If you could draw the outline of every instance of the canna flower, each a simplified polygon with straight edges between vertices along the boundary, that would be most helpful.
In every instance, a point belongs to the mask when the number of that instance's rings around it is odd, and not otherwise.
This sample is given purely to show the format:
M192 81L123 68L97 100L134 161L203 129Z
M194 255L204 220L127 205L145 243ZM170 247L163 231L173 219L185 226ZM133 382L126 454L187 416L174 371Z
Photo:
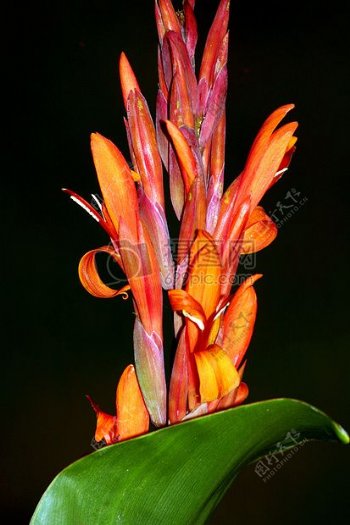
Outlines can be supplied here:
M189 275L184 289L169 290L169 297L172 308L184 316L185 322L181 332L171 380L169 399L169 418L172 423L182 420L187 414L188 410L195 411L203 402L208 405L201 408L202 414L209 411L220 403L225 403L225 407L234 406L238 394L240 400L243 392L248 394L246 385L240 386L244 366L240 368L251 338L255 321L257 304L253 283L262 276L256 275L245 281L233 296L225 297L221 294L222 285L226 279L215 242L209 234L199 230L191 250ZM225 398L230 394L230 402ZM216 401L216 405L209 404Z
M158 427L238 405L246 399L250 390L243 380L247 352L253 332L257 310L257 300L254 284L262 275L257 274L248 278L232 293L241 256L259 251L269 245L277 236L277 227L260 204L266 192L287 170L295 149L297 122L280 124L294 106L290 104L278 108L264 122L254 141L240 175L224 190L226 115L229 0L221 0L206 41L198 75L196 76L195 53L198 35L194 12L195 0L183 0L183 11L176 12L170 0L155 0L155 13L158 36L158 66L159 84L154 122L136 76L125 53L120 55L119 68L122 94L126 113L125 124L132 168L114 143L97 133L91 135L91 149L103 200L94 199L97 209L71 190L64 190L101 225L110 240L109 244L84 254L79 265L79 277L86 290L97 298L132 297L136 317L133 336L135 363L126 369L118 385L115 416L104 413L91 401L97 416L96 440L110 444L148 431L149 419ZM176 348L168 394L165 377L163 347L163 289L167 291L174 317ZM103 253L114 260L125 274L126 284L119 290L110 287L100 278L95 260L98 253ZM179 224L176 254L172 254L164 193L163 170L169 177L170 199Z

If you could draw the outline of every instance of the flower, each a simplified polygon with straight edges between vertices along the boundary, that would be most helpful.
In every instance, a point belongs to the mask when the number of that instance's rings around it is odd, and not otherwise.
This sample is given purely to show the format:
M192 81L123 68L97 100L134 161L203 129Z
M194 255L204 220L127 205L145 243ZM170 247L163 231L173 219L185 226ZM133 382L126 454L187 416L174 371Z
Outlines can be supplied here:
M89 396L87 396L97 417L97 422L95 434L95 440L98 442L104 440L106 444L112 444L147 432L149 428L149 415L144 402L133 365L129 365L124 371L119 381L116 392L116 417L101 411L100 409Z
M96 440L110 444L148 431L150 418L155 426L160 427L242 403L248 395L248 387L242 380L246 362L245 357L253 332L257 309L257 299L254 285L261 275L250 276L232 293L241 256L259 251L269 245L277 236L277 227L259 203L267 190L276 183L288 167L295 149L297 122L279 125L294 106L290 104L278 108L264 122L254 141L241 174L224 190L228 38L229 0L221 0L207 38L197 79L195 72L195 52L198 35L194 9L195 0L183 0L183 11L176 13L170 0L155 0L155 14L159 41L158 54L159 85L154 123L139 83L125 53L120 55L119 68L122 94L126 113L125 123L132 168L117 147L108 139L97 133L91 135L91 149L103 199L102 203L94 197L98 210L73 191L64 190L102 226L110 240L110 244L86 253L79 263L79 277L86 290L97 298L127 297L131 293L136 315L133 335L135 364L126 368L118 384L116 416L104 413L91 401L97 416ZM167 290L174 315L174 328L177 344L168 393L165 379L163 345L163 290ZM113 259L124 272L127 283L119 290L109 287L99 276L95 256L102 252ZM166 213L166 200L164 196L163 166L169 177L170 197L175 214L180 223L176 249L173 257Z

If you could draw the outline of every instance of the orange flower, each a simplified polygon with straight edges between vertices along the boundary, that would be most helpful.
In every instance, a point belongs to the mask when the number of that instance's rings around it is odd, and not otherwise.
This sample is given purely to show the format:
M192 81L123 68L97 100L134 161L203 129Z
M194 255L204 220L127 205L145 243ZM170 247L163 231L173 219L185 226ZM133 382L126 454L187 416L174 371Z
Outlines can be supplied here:
M209 234L199 230L192 247L191 252L188 278L184 289L169 290L169 297L173 310L182 313L186 320L180 339L174 366L169 396L169 417L171 422L179 421L186 416L188 408L193 411L201 403L209 403L221 399L237 389L241 381L238 369L249 344L256 316L256 297L252 285L261 276L257 275L244 283L232 298L221 295L222 286L228 276L224 272L215 242ZM183 381L187 382L187 389L183 385ZM243 318L240 326L239 317Z
M134 367L130 364L124 371L119 381L116 392L116 417L102 411L93 401L90 396L87 396L96 414L97 420L95 435L95 440L98 442L104 440L106 444L112 444L147 432L149 428L149 417L137 379Z
M86 253L79 263L79 278L88 292L98 298L127 297L131 291L136 316L133 333L135 370L131 364L123 374L117 389L117 416L104 413L92 402L97 418L96 440L103 440L108 444L148 431L148 415L157 427L241 404L248 396L248 387L242 380L246 364L245 357L252 336L257 310L257 300L254 285L260 274L249 277L232 293L232 286L237 283L240 256L256 252L268 246L277 237L277 226L259 204L265 193L287 170L295 149L297 122L279 125L294 106L290 104L280 107L265 120L253 143L241 173L224 191L228 38L229 0L221 0L207 38L197 77L195 65L195 52L198 35L194 10L195 0L184 0L182 13L177 13L170 0L155 0L155 13L159 40L158 57L159 85L154 122L136 76L125 54L121 53L119 67L122 93L126 114L125 122L132 168L114 143L97 133L91 135L91 149L104 202L94 197L96 208L71 190L64 190L100 224L110 239L110 244ZM163 350L163 289L167 290L174 316L174 324L177 346L167 399ZM118 290L105 283L97 272L96 255L101 253L113 259L125 274L125 284ZM179 224L176 252L173 257L165 209L163 165L169 177L170 198Z

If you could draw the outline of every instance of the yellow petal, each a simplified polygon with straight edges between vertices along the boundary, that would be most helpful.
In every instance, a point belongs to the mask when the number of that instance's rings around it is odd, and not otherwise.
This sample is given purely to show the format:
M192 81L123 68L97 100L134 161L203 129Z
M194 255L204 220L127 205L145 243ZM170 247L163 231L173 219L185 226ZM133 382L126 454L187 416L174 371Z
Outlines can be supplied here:
M203 230L199 230L192 246L190 254L189 275L186 284L186 291L201 305L206 316L208 318L215 312L220 296L221 281L220 281L222 270L220 258L214 240L208 233Z
M200 382L200 392L201 402L209 402L227 395L230 391L236 388L240 382L240 377L236 369L228 356L220 346L216 345L212 345L206 350L194 353Z

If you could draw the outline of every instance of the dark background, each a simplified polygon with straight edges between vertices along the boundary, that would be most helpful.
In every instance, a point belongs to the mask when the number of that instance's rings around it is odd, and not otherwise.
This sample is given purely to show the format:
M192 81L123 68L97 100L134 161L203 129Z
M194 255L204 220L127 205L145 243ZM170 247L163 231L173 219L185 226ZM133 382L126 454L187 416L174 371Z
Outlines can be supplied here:
M79 284L76 268L83 252L106 243L106 236L88 216L59 192L65 185L86 196L98 189L89 149L89 133L96 130L111 138L127 154L122 118L124 114L117 74L117 60L122 49L127 52L153 112L156 92L156 36L152 1L133 2L73 0L49 7L37 3L13 4L9 26L4 22L6 55L9 68L3 87L10 89L3 99L3 109L10 113L10 123L6 129L5 153L9 153L9 165L3 164L2 192L5 239L3 285L5 331L3 335L1 394L3 409L1 492L4 523L27 523L38 499L55 474L71 462L89 452L96 420L83 395L88 392L107 410L113 410L114 388L123 367L132 360L131 332L133 320L131 305L120 300L102 301L90 297ZM257 269L265 278L256 285L259 301L258 317L245 378L251 388L250 401L283 396L299 398L318 406L350 430L348 407L349 345L348 335L347 236L348 194L344 187L348 165L348 121L346 97L345 14L338 3L301 2L285 3L269 0L254 3L237 0L232 4L229 66L227 182L240 172L250 145L263 119L279 105L294 102L297 106L293 116L300 122L298 149L288 174L267 196L263 205L272 212L292 187L308 200L282 227L275 243L257 256ZM250 466L240 476L219 507L211 523L286 524L346 521L349 453L346 448L330 443L307 444L265 485ZM198 16L203 37L218 3L213 0L198 0Z

